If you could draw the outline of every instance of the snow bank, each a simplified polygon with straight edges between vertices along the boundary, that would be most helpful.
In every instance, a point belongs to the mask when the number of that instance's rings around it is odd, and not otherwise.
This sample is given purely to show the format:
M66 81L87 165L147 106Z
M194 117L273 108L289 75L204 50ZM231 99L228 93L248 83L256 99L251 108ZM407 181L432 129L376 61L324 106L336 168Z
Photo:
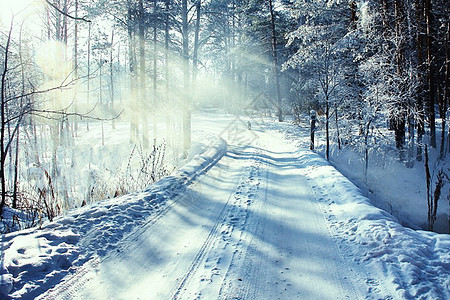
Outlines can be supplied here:
M167 210L173 203L174 198L185 191L187 185L211 168L227 151L226 141L218 138L207 140L207 143L193 148L198 153L181 168L143 191L95 203L91 206L81 208L70 211L66 216L57 218L51 223L46 223L40 228L33 228L1 236L0 251L0 298L32 298L41 294L59 282L66 275L72 273L89 261L95 260L108 254L108 250L112 248L120 250L121 241L127 237L131 232L155 220Z
M379 273L378 279L385 281L383 285L392 288L391 292L399 298L406 299L450 299L450 235L421 231L417 231L401 226L393 216L382 210L371 205L368 199L362 195L359 189L327 162L316 154L310 151L300 151L299 155L305 176L311 180L313 188L319 197L320 204L327 217L331 232L336 236L339 246L358 264L365 264ZM375 289L377 280L373 279Z

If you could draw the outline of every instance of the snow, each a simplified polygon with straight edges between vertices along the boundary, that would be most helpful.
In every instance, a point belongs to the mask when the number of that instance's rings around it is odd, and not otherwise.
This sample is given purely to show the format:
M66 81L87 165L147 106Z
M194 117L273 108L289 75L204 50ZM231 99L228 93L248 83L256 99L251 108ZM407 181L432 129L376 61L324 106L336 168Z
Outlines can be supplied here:
M373 206L351 182L329 165L325 164L313 163L314 158L310 157L301 160L308 166L305 170L309 179L314 182L314 190L321 196L319 200L323 209L326 213L330 228L339 241L341 249L345 250L359 265L363 263L379 273L378 279L384 278L383 274L387 274L384 285L397 292L393 294L400 298L409 299L423 298L434 299L449 299L450 275L450 236L445 234L438 234L422 231L417 231L401 226L394 217L384 211Z
M350 145L343 145L341 150L331 148L330 155L330 163L342 174L361 189L362 194L369 199L372 204L392 214L402 225L415 229L428 229L427 216L428 209L427 204L425 170L424 161L415 161L411 167L405 168L405 162L399 162L397 151L386 146L377 150L370 150L367 178L364 173L364 163L363 154L359 153ZM286 124L282 127L272 126L274 130L282 131L289 140L301 148L308 148L309 139L305 130L309 125L309 117L305 115L300 126L295 126ZM448 200L450 196L450 191L447 186L442 192L437 209L437 219L433 229L440 233L449 233L448 217L450 209L450 204ZM430 171L433 178L432 187L434 188L437 172L441 169L448 170L449 160L438 160L439 150L430 150ZM325 140L324 117L319 117L316 128L315 151L323 157L325 153ZM390 131L384 134L392 134Z
M266 119L237 118L221 114L204 112L194 115L193 135L197 140L188 158L178 170L142 191L72 210L68 214L42 226L1 236L0 292L5 298L160 299L379 299L450 299L450 235L405 228L389 213L373 205L356 186L316 153L306 150L309 145L307 128L300 130L295 126ZM246 129L246 121L252 121L252 131Z
M427 222L427 210L426 191L425 170L423 162L416 162L412 168L405 168L403 164L397 161L393 161L388 158L380 159L371 158L368 174L367 183L363 177L363 163L360 158L350 151L344 150L345 151L333 153L331 160L332 164L337 168L348 178L364 189L363 193L377 206L385 210L394 215L399 221L402 224L415 229L426 229L428 225ZM438 208L437 221L434 227L435 232L448 233L448 220L449 202L445 201L446 195L445 190L438 204ZM430 161L436 161L435 158Z
M47 223L41 227L3 235L1 242L2 258L1 262L3 277L8 280L5 284L7 289L0 291L4 294L8 293L11 274L14 278L14 292L8 296L15 298L21 298L25 295L29 297L35 297L44 291L56 281L84 264L91 259L91 255L98 256L106 253L132 230L144 223L147 217L165 209L171 204L170 199L183 192L184 187L204 172L227 151L225 141L217 138L213 140L207 140L207 146L198 146L205 151L198 154L182 168L153 185L147 190L137 193L96 203L91 206L73 210L66 216L55 219L53 223Z

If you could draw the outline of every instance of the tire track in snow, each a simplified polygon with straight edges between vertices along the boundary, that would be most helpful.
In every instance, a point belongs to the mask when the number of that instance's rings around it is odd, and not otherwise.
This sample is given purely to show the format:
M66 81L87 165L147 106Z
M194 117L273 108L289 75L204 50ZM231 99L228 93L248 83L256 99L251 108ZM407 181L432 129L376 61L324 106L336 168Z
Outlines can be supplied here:
M89 281L101 261L109 259L126 250L127 246L134 241L137 241L142 234L156 225L159 220L172 209L176 201L172 201L165 206L156 209L149 219L147 219L143 226L136 229L130 233L116 244L114 245L115 251L106 254L100 258L100 256L96 254L91 258L84 262L83 265L76 269L75 273L67 275L65 279L62 282L36 299L72 299L83 288L85 283ZM178 194L177 198L181 198L182 196Z
M178 299L184 287L187 283L191 276L198 268L201 263L202 258L210 247L210 245L217 232L219 226L223 222L219 220L224 219L224 213L226 209L231 198L231 195L227 202L224 206L216 221L200 249L197 253L187 272L183 276L175 292L172 297L172 299Z
M90 279L101 261L107 260L117 256L121 253L127 251L127 248L140 238L145 232L147 232L157 225L158 221L166 215L184 196L182 190L186 190L187 187L184 187L174 198L167 201L166 205L157 207L153 210L152 214L142 225L131 232L117 243L114 247L115 251L106 253L101 258L97 255L87 261L72 274L68 275L64 281L37 299L73 299L84 286L85 283L90 280ZM191 186L197 184L197 182L191 182Z
M353 282L356 277L349 265L345 264L346 260L341 258L342 262L333 263L336 258L333 249L335 245L327 238L315 240L311 234L328 236L325 224L325 219L318 206L317 199L313 194L305 177L297 169L297 157L283 148L274 148L267 144L268 169L266 175L265 193L258 198L261 208L252 211L256 212L255 216L250 216L246 229L242 234L241 238L246 244L239 247L240 252L233 253L233 258L220 290L218 299L308 299L312 297L323 298L331 293L318 290L312 286L322 281L330 285L329 289L334 290L333 298L338 299L361 299L361 294L355 290ZM279 194L280 188L286 182L299 187L305 192L293 192L294 198L284 197ZM330 268L323 269L324 273L317 281L312 280L316 275L310 271L321 270L323 266L317 266L317 261L325 261L330 262ZM290 208L296 212L301 219L302 215L308 222L300 221L301 226L292 223L291 214L285 211ZM277 216L289 217L282 221L277 220ZM310 211L308 217L301 211ZM293 240L282 240L282 236ZM273 223L265 223L274 219ZM279 201L273 201L280 197ZM296 202L296 205L288 204Z
M45 299L45 300L68 299L75 299L78 291L82 289L87 282L95 276L92 272L96 269L100 261L99 257L95 257L86 262L86 263L73 274L68 276L58 285L56 287L49 290L45 293L36 298L36 300Z
M224 249L231 243L232 237L236 227L239 227L241 236L244 227L248 218L248 206L251 205L251 198L243 199L252 193L256 193L255 189L259 188L260 180L260 161L256 158L260 156L260 151L256 151L246 160L249 165L245 167L233 191L229 196L221 211L204 242L198 251L186 273L181 278L180 282L172 295L172 299L178 299L183 298L183 296L189 288L189 283L193 280L198 278L202 281L211 283L213 276L221 275L219 265L227 269L222 277L224 279L233 260L226 262L227 258L220 255L210 264L211 258L210 256L216 252L214 249ZM196 297L200 296L201 291L196 291L197 295L186 295L187 298ZM240 240L240 236L234 247L236 250ZM245 191L249 186L255 188ZM239 220L243 220L243 224L238 224ZM200 269L203 264L205 266L205 270ZM255 179L257 183L252 183ZM207 280L208 276L211 279Z
M126 250L129 245L138 240L140 236L156 225L160 219L168 213L184 196L184 192L188 187L197 184L200 178L221 159L228 149L225 140L220 140L218 144L214 145L203 154L196 158L200 162L194 163L194 168L184 167L173 175L169 176L142 192L121 197L124 203L116 204L117 198L94 204L92 208L82 210L47 226L50 230L57 230L71 224L78 230L78 235L83 236L77 245L79 249L83 249L73 266L68 270L64 277L52 288L39 295L35 295L40 291L31 291L31 295L39 299L73 299L83 288L85 283L94 276L100 262L111 258ZM130 199L132 204L127 203Z
M246 212L246 222L240 232L239 240L233 253L229 268L226 273L222 284L219 291L219 299L253 299L250 296L250 288L251 284L245 279L251 278L251 274L260 274L260 265L256 264L250 264L252 268L246 270L244 276L239 276L238 271L242 269L244 261L252 261L252 257L256 255L253 250L257 248L257 242L254 235L261 235L264 228L262 225L262 219L258 217L254 220L250 220L251 218L250 214L262 214L267 197L268 179L267 162L263 163L261 160L258 169L258 174L259 180L258 189L254 191L254 196L262 192L265 193L256 199L252 211L248 206ZM236 286L236 281L238 282L238 286ZM263 172L265 175L261 176ZM243 244L247 242L246 246Z
M245 180L241 180L239 187L235 194L233 205L227 215L228 219L225 223L226 230L222 232L222 239L217 239L215 249L218 249L219 257L216 261L216 269L220 270L219 265L224 271L223 275L218 278L217 297L219 299L228 294L228 282L237 280L249 289L249 287L243 277L239 278L235 275L237 267L238 271L242 265L240 259L246 255L249 245L248 240L254 238L251 234L261 222L260 218L252 218L253 214L258 214L263 206L263 201L260 201L259 192L260 194L263 181L267 182L266 162L264 161L261 149L257 148L249 173ZM227 256L227 252L232 254ZM261 176L264 172L264 177ZM230 298L226 296L225 299Z

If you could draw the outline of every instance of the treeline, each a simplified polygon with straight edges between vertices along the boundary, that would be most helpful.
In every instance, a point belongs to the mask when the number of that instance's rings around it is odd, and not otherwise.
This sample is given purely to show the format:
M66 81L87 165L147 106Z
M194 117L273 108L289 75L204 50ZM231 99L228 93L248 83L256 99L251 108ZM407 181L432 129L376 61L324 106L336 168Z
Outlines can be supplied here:
M0 25L0 52L2 99L1 192L0 215L4 206L21 209L23 205L36 207L38 203L49 219L68 206L72 184L63 171L62 161L69 166L77 165L74 158L78 156L73 144L80 126L86 126L87 131L94 122L111 121L113 128L118 120L129 122L130 151L136 144L150 150L151 140L166 140L168 148L188 149L191 142L191 111L199 106L221 107L234 114L247 108L257 94L264 92L273 99L268 109L275 111L282 120L282 99L289 95L288 81L281 71L281 66L287 59L289 53L285 51L285 35L288 31L288 13L280 9L280 3L273 1L258 1L118 0L47 0L37 2L12 16L11 21ZM42 171L43 186L34 188L34 195L24 194L24 180L30 167Z
M297 87L300 93L307 97L300 99L301 103L315 101L314 105L324 110L326 116L328 137L328 124L334 115L337 144L343 142L348 121L359 126L359 135L364 137L361 141L366 149L369 138L377 134L376 129L387 124L388 128L394 132L393 137L401 159L411 166L413 157L412 148L416 149L415 159L422 160L424 142L434 148L439 147L442 158L449 149L447 128L448 104L449 52L448 48L449 32L449 6L447 1L416 0L412 1L309 1L305 3L293 3L293 11L300 23L297 29L289 34L290 43L298 45L299 49L289 60L285 66L298 70L300 79ZM440 144L435 128L441 124ZM436 116L440 117L440 123L436 122Z
M131 145L139 144L148 149L153 139L166 139L169 147L178 143L185 150L191 143L191 111L200 106L221 107L234 114L249 109L271 110L281 122L285 114L291 113L300 116L311 109L324 113L328 158L331 145L354 145L368 158L369 152L383 143L393 143L401 159L408 166L423 158L425 144L438 149L442 158L449 151L448 106L448 73L449 5L445 0L380 0L358 1L317 0L311 1L269 0L47 0L27 8L27 13L19 12L10 23L0 27L1 113L2 117L1 174L2 196L0 210L16 200L19 188L16 175L21 164L19 152L22 128L47 119L53 141L53 167L48 168L49 177L58 176L57 152L68 145L83 120L88 128L88 120L110 120L113 127L118 118L129 123ZM166 130L156 121L164 118Z
M288 45L295 45L298 49L284 65L285 69L298 72L299 79L295 86L299 97L294 106L298 110L314 109L324 113L326 138L326 158L330 157L330 150L335 145L339 150L344 145L360 152L365 163L364 173L367 178L370 154L377 160L389 153L396 156L406 167L412 168L416 160L425 165L428 211L428 227L431 231L436 220L437 204L445 183L449 181L447 159L450 148L450 138L448 97L449 89L449 50L450 16L449 1L439 0L318 1L290 2L292 14L299 24L294 31L290 32Z
M168 148L188 149L191 142L191 111L199 106L221 107L234 114L246 108L253 98L262 91L275 99L271 108L282 119L282 102L289 90L281 70L282 63L286 61L288 53L284 50L287 12L280 11L280 3L259 1L117 0L48 0L37 2L13 14L10 21L0 23L1 106L1 192L0 215L5 206L20 210L31 208L34 218L52 218L70 206L71 193L77 183L66 172L79 165L77 149L73 146L80 127L91 128L94 123L103 125L108 120L114 128L118 121L129 122L130 151L136 146L151 150L151 141L167 141ZM32 176L39 186L33 186Z

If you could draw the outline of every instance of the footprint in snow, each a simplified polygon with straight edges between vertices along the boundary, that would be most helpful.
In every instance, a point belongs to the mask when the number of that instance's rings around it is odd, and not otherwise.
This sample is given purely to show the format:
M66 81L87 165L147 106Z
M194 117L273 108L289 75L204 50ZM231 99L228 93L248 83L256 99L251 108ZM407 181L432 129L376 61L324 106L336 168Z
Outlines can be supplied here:
M378 293L380 291L378 287L379 286L379 282L375 279L370 278L366 280L366 284L368 285L368 292L371 293Z

